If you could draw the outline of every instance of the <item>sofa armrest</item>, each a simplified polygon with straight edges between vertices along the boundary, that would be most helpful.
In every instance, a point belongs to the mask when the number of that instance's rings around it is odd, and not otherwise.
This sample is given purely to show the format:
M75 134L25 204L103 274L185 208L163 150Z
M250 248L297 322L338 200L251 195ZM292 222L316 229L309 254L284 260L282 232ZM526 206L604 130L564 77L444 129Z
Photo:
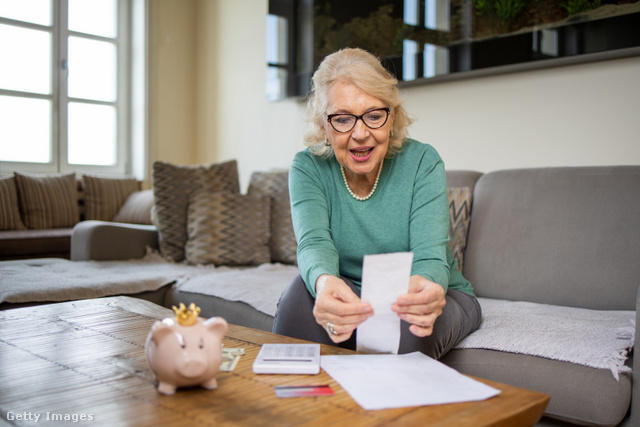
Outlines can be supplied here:
M77 261L88 260L118 260L142 258L147 253L147 247L158 249L158 234L155 226L96 221L82 221L74 227L71 237L71 260Z

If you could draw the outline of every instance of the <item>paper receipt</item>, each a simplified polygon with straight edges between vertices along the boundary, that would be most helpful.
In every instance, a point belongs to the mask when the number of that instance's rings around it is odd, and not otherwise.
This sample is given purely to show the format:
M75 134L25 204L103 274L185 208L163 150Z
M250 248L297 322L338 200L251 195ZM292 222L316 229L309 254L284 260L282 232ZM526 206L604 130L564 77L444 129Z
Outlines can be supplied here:
M396 301L399 296L408 292L409 283L413 258L413 253L405 252L387 254L369 255L364 257L361 296L362 300L370 303L375 313L357 328L357 351L368 353L385 353L398 354L400 339L400 319L395 312L391 311L391 307Z

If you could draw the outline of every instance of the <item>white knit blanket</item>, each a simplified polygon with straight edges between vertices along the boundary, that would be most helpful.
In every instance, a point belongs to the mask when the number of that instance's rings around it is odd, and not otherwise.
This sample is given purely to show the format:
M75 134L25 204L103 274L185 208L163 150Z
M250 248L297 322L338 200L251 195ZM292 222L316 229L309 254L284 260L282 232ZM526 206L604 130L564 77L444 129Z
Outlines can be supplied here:
M268 315L275 316L277 303L282 293L288 285L299 273L298 267L276 263L250 267L227 267L197 266L168 262L156 253L149 253L143 259L120 261L76 261L43 259L23 262L0 262L0 302L16 303L31 302L57 302L117 295L127 295L156 290L168 283L185 291L214 296L231 301L241 301Z
M299 273L297 266L275 263L273 264L264 264L256 267L238 268L219 267L207 274L192 278L177 285L181 291L210 295L232 301L241 301L268 315L275 316L278 301L282 293L286 288Z
M600 369L610 369L617 380L620 373L631 370L625 365L628 351L633 347L635 336L635 311L601 311L523 302L516 302L483 298L478 298L482 311L482 322L479 328L459 343L455 348L459 349L468 348L485 349L538 356L550 359L569 362Z
M149 254L142 259L122 261L71 261L62 259L50 260L31 260L24 262L8 262L0 263L0 302L16 303L33 302L57 302L117 295L124 295L156 290L165 285L212 271L208 268L182 265L165 262L158 254Z

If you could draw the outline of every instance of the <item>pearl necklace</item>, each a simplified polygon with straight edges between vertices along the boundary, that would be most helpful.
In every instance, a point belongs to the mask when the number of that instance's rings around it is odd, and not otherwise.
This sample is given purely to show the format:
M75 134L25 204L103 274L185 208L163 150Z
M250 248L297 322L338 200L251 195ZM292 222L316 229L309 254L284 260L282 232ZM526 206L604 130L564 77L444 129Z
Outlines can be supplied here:
M346 187L350 195L355 199L359 201L365 201L372 197L377 187L383 166L384 162L384 158L380 164L378 172L373 187L369 193L369 194L363 197L357 196L353 191L350 186L348 182L344 171L344 167L341 166L341 173Z

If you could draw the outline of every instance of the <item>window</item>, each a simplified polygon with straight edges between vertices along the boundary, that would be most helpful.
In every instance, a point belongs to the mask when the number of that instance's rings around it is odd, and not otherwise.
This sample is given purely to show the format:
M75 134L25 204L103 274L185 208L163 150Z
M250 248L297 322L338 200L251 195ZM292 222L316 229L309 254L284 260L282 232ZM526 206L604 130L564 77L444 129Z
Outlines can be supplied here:
M139 170L131 163L141 159L131 155L147 132L140 133L130 120L136 100L136 93L143 89L130 83L141 72L139 61L132 60L133 45L139 32L132 31L134 19L144 24L139 0L21 0L17 1L0 1L0 55L4 64L0 69L0 173L8 173L14 170L38 172L59 172L129 174Z
M314 70L313 61L313 6L314 0L269 0L269 8L266 20L266 95L268 101L276 101L288 97L306 95L309 89L309 81Z
M287 85L290 65L288 55L288 29L289 21L287 18L273 14L267 15L266 32L266 48L267 62L266 85L267 101L277 101L287 96Z

